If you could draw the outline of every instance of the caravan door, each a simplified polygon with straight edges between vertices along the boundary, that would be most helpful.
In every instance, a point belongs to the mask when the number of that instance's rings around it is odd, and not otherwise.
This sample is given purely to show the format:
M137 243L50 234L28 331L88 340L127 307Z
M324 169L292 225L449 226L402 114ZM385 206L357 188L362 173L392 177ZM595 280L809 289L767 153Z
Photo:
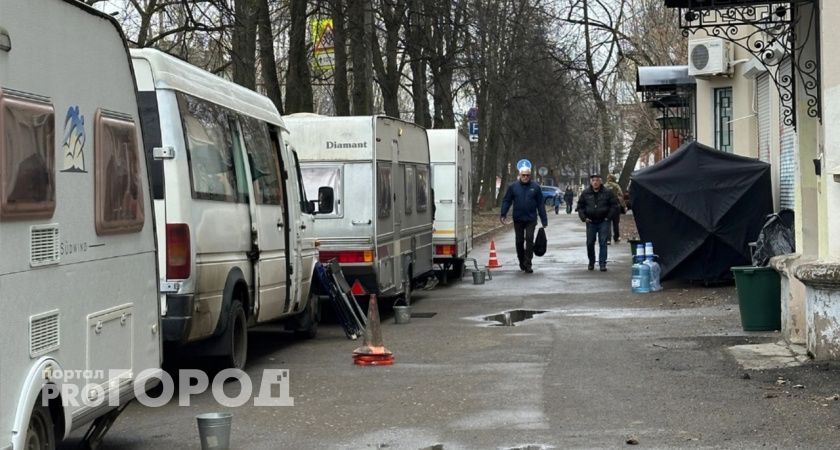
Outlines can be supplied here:
M254 243L250 257L256 260L256 279L253 284L257 297L257 322L263 322L278 318L286 312L289 306L288 283L288 259L287 210L285 190L283 188L279 155L272 144L267 124L257 119L239 116L239 125L247 163L250 174L248 190L250 194L249 203L253 212L252 225L252 239Z

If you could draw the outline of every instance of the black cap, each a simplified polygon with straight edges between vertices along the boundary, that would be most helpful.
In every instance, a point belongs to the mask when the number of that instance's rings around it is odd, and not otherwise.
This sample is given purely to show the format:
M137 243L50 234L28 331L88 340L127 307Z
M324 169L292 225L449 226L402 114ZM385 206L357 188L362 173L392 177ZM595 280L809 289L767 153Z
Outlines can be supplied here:
M596 177L601 178L601 175L597 173L594 173L589 176L590 180L591 179Z

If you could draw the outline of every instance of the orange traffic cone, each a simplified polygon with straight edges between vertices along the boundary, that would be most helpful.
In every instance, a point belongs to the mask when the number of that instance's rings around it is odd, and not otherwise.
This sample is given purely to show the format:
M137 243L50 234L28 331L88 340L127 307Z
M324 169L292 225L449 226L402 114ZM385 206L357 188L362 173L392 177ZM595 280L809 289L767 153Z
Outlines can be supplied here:
M489 259L488 263L486 267L491 269L496 268L500 268L503 266L499 262L497 258L496 250L494 240L491 240L490 247Z
M393 353L384 347L380 324L376 295L371 294L369 301L369 308L364 343L362 346L353 351L353 356L354 364L364 366L392 365L394 361Z

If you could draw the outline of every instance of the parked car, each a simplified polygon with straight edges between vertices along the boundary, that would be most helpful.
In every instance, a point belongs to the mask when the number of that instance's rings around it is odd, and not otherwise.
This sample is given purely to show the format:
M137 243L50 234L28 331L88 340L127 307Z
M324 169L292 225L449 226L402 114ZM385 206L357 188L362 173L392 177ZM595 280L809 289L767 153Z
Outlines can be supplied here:
M545 204L548 206L553 206L557 201L562 205L563 191L559 187L553 186L541 186L541 188Z

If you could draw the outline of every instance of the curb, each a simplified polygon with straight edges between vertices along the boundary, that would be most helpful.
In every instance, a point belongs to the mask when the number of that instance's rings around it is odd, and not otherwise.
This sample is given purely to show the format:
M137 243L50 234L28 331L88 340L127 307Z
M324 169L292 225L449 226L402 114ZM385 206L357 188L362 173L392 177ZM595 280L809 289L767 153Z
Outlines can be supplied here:
M484 232L478 235L473 235L473 244L475 245L476 242L480 242L495 234L500 231L512 228L512 222L506 225L499 225L494 228Z

